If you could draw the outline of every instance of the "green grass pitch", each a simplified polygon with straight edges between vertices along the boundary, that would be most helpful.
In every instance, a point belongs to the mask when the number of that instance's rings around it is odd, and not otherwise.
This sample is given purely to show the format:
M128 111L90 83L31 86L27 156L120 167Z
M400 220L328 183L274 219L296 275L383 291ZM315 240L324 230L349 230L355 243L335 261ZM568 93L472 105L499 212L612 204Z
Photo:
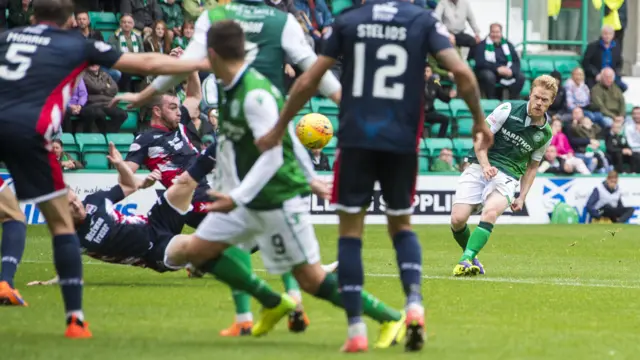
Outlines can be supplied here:
M394 358L408 356L429 359L637 359L640 352L640 281L638 277L640 249L637 226L575 226L497 226L481 257L489 274L473 279L453 279L450 274L461 253L446 226L415 226L423 247L425 281L424 292L428 313L429 342L421 354L405 355L401 346L385 350L372 350L359 358ZM64 329L61 299L57 287L25 287L28 281L49 279L53 274L49 236L43 226L29 226L26 252L17 277L17 285L30 306L26 308L0 308L0 359L36 359L229 359L330 359L349 356L337 353L346 335L345 317L341 311L308 296L304 300L312 324L305 334L289 334L284 323L264 338L221 339L216 333L232 321L233 311L229 289L211 278L187 279L185 271L161 275L148 270L104 264L85 258L85 312L95 338L87 340L67 340L62 337ZM383 226L367 226L364 249L366 288L391 305L401 307L403 299L392 246ZM334 261L336 250L336 226L316 226L325 262ZM254 267L277 289L283 289L277 278L264 273L259 256L254 256ZM377 324L369 322L370 339L377 337Z

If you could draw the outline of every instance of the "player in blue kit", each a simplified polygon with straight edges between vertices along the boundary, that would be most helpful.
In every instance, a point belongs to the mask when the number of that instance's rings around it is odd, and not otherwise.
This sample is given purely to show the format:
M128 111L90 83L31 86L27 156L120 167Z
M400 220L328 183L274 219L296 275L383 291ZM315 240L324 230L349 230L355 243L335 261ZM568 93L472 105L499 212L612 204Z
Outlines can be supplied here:
M393 240L401 279L406 296L407 328L406 351L416 351L421 349L425 341L424 310L422 303L421 280L422 257L420 244L410 224L417 172L417 149L422 137L423 123L424 66L428 53L433 54L443 66L455 75L459 93L464 97L474 117L474 135L479 133L475 146L486 147L492 140L480 106L478 85L471 70L451 46L448 32L432 13L408 2L366 1L342 13L325 36L325 49L312 68L298 79L290 91L290 97L275 128L257 143L264 150L276 144L285 132L289 122L309 98L314 95L321 76L340 59L342 63L342 94L338 134L338 152L335 166L332 202L338 210L339 220L338 276L349 325L349 337L344 348L347 352L365 351L368 347L366 327L361 318L362 306L360 296L364 278L361 256L362 238L365 210L372 198L375 182L378 181L387 207L388 231Z
M6 164L13 179L18 199L37 203L46 220L53 238L53 255L65 306L67 328L64 336L72 338L86 338L92 336L84 321L82 306L82 267L78 240L69 210L67 191L60 165L51 149L52 136L58 132L69 100L77 80L86 67L93 64L114 68L124 72L143 74L184 73L206 68L206 64L200 61L178 61L168 56L154 53L132 54L122 54L105 43L86 39L78 32L64 30L73 13L73 0L33 0L33 11L37 25L11 29L0 34L0 130L0 160ZM24 233L2 245L2 256L20 259L24 247Z

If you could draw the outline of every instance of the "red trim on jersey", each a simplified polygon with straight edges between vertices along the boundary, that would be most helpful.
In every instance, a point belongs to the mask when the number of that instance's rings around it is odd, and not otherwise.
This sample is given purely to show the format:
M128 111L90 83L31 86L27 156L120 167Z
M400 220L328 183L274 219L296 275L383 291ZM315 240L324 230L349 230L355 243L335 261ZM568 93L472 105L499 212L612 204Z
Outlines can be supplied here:
M4 184L4 181L1 177L0 180L0 187L1 189Z
M178 124L178 130L180 131L181 135L187 143L192 150L196 151L196 154L199 154L199 152L196 148L192 143L186 133L186 127L182 124Z
M162 125L158 125L152 124L150 127L160 130L166 131L167 132L172 131L166 127Z
M333 168L334 175L333 182L331 199L330 204L337 204L339 200L338 198L339 192L339 185L341 157L341 151L339 147L337 150L336 157Z
M36 126L36 132L43 137L45 148L49 151L48 160L51 171L52 180L53 180L54 191L63 190L66 186L64 181L60 164L55 155L51 149L51 144L52 136L57 132L61 125L67 105L71 97L78 78L88 65L85 61L77 67L66 77L57 86L49 95L46 99L40 113Z

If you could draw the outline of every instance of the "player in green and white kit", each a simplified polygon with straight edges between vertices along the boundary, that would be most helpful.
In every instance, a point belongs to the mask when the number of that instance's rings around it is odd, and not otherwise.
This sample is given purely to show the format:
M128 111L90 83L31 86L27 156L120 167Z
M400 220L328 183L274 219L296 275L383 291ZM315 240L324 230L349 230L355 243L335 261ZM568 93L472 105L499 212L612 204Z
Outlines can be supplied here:
M490 114L486 121L494 135L494 145L487 151L471 152L469 157L471 164L460 177L451 214L451 228L455 239L464 252L453 272L454 276L485 274L485 269L476 256L486 244L498 217L510 206L513 211L521 210L528 192L534 180L539 165L551 140L552 134L549 122L549 116L545 113L553 102L558 90L556 80L549 75L539 76L533 83L529 103L514 106L510 103L503 103ZM467 224L469 216L480 207L482 208L480 223L471 234ZM518 198L514 197L520 183L520 194Z
M284 64L286 60L303 70L307 70L317 59L315 52L306 41L303 31L294 16L268 6L261 0L243 0L234 2L203 12L196 22L194 34L180 59L205 59L207 55L207 33L213 23L226 19L236 20L243 28L246 35L245 47L246 61L271 81L284 94ZM250 309L250 299L248 295L234 290L233 297L236 308L236 320L231 327L220 332L224 336L235 336L249 333L253 318ZM138 106L144 103L156 94L165 92L180 83L186 77L177 76L160 76L154 80L152 84L135 97L129 95L119 97ZM322 94L338 102L340 94L340 82L329 73L323 77L319 89ZM289 326L292 331L302 331L309 323L300 306L290 317ZM288 292L301 302L300 290L290 274L283 274L283 281Z
M271 273L279 274L292 270L304 291L338 306L342 306L335 275L326 273L321 267L318 243L309 216L311 187L295 156L292 127L280 145L261 153L253 141L268 132L277 122L284 100L282 93L267 79L244 61L243 35L242 28L234 21L220 21L213 24L208 35L210 61L215 74L220 80L220 116L216 171L217 184L216 201L209 206L210 212L194 234L175 237L167 247L165 262L174 266L190 263L235 288L248 292L261 302L264 308L251 332L255 336L264 335L274 327L278 321L296 307L296 303L291 297L274 293L266 283L252 274L251 269L238 260L236 245L258 242L264 264ZM364 312L382 324L378 347L385 348L400 340L404 335L403 314L387 306L369 294L363 292Z

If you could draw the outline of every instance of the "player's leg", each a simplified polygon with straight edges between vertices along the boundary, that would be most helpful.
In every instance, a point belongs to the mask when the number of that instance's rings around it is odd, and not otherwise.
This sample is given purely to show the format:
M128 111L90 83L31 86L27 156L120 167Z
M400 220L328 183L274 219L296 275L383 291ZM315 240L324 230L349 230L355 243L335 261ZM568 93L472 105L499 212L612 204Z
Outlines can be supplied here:
M10 145L13 149L13 153L21 155L5 156L5 161L13 178L18 199L37 203L47 222L48 227L53 237L53 250L54 264L59 277L59 282L67 317L67 329L65 336L73 338L81 338L92 337L84 321L84 315L82 309L83 275L79 241L77 237L71 215L66 186L63 179L62 169L54 154L47 149L47 140L43 137L26 134L22 136L17 136L20 132L7 131L11 136L4 136L1 140L5 149ZM29 156L25 163L24 156Z
M339 150L334 166L334 175L332 201L338 212L339 219L338 262L338 280L341 290L341 295L349 326L348 332L350 347L354 349L366 349L368 345L366 325L361 319L362 309L362 296L361 292L364 281L364 273L362 261L362 238L365 210L370 203L373 195L373 188L375 181L375 159L371 151L361 149L348 148Z
M294 198L285 203L284 209L271 211L255 212L256 216L260 218L262 226L265 230L265 235L258 238L260 244L263 261L269 272L279 274L293 268L293 274L299 282L304 291L339 307L344 308L338 285L336 274L327 274L323 269L320 262L319 246L308 212L309 205L308 200ZM364 313L382 324L381 337L377 344L378 347L388 347L403 334L403 318L400 312L391 308L371 295L363 291L362 296L363 309ZM264 331L257 323L254 331L260 333Z
M398 154L386 152L378 152L376 164L377 170L377 177L379 181L383 198L385 202L388 225L388 233L392 240L396 253L396 258L401 280L406 297L405 311L406 315L407 340L405 347L407 351L418 351L423 347L425 340L425 326L424 322L425 312L422 302L422 256L421 247L416 233L412 231L411 221L418 167L418 158L416 153L406 154Z
M227 328L223 329L219 332L220 336L231 337L251 335L251 331L253 327L253 314L251 310L251 295L244 291L232 288L230 288L235 311L235 318L233 324ZM251 254L256 243L254 241L237 244L237 247L242 250L246 251ZM245 266L250 269L252 268L250 255L246 257L238 258L239 261L242 261Z
M482 204L483 194L487 186L487 182L484 178L481 168L478 164L471 164L463 173L459 178L451 215L451 229L454 239L464 252L466 248L471 234L467 223L470 216L474 211L478 207ZM480 273L484 275L484 268L477 258L473 258L469 261L461 261L454 267L453 276L461 276Z
M2 223L2 242L0 246L1 269L0 274L0 305L6 305L27 306L27 304L21 296L14 286L14 277L24 252L26 237L26 220L24 215L13 192L1 178L0 180L0 220Z

